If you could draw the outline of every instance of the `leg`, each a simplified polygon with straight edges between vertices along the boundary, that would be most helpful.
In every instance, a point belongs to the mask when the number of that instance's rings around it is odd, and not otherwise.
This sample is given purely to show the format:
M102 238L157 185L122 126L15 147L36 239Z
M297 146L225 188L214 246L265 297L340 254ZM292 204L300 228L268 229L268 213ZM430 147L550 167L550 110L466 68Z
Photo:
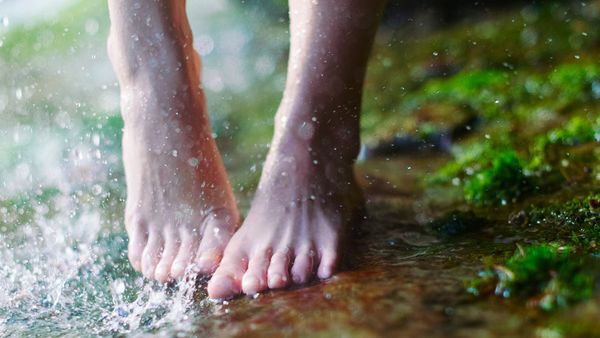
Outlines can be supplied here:
M223 259L208 286L209 295L213 298L226 298L241 293L252 294L269 288L273 289L306 282L316 274L321 278L328 278L333 274L338 254L338 247L343 226L360 205L357 196L361 196L354 179L353 165L359 149L359 116L363 83L368 56L384 0L322 0L316 1L290 0L291 49L288 67L288 77L283 99L276 116L276 130L255 198L245 222L229 243Z
M146 277L164 281L181 277L187 267L193 267L202 273L211 273L218 263L224 248L238 225L239 218L234 199L221 159L211 134L204 97L200 84L200 62L192 46L192 35L186 18L184 1L152 0L144 1L122 0L109 0L111 27L108 44L108 51L120 84L122 113L125 123L123 139L123 152L128 194L125 213L125 223L129 238L129 258L135 269L142 272Z

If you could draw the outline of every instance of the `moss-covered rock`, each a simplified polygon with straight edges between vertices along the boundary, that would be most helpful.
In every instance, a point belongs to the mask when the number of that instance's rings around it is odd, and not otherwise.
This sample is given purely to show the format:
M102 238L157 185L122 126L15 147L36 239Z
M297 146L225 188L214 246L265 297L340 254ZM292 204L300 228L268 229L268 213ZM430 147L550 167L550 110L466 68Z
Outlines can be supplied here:
M476 173L465 182L464 189L465 198L469 202L481 205L491 205L496 204L504 205L515 202L530 190L530 183L528 178L524 175L522 161L514 151L504 151L497 154L491 161L491 166Z
M493 294L506 298L515 297L526 300L530 305L546 310L551 310L583 300L591 298L594 292L595 285L600 275L600 259L585 253L577 252L573 247L544 244L540 244L521 248L502 265L497 265L482 272L479 278L471 282L468 289L472 293L479 294L481 290L493 290ZM493 284L493 288L488 287Z
M592 193L587 196L574 198L565 202L561 202L542 205L531 206L529 211L527 212L530 225L534 227L543 228L551 231L552 236L549 240L562 242L563 244L576 246L583 250L595 253L600 252L600 193Z

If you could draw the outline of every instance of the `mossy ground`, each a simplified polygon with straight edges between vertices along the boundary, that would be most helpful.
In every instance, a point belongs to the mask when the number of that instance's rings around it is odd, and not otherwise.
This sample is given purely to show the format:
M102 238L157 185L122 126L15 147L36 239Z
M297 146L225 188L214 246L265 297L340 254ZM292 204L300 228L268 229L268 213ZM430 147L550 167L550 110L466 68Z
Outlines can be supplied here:
M472 231L498 221L518 224L507 230L518 236L524 232L537 231L509 257L487 257L490 266L475 283L483 290L493 285L494 293L504 297L525 299L527 303L546 309L559 308L597 296L600 268L598 261L599 220L598 215L598 192L600 188L600 66L600 35L589 31L599 23L600 2L589 2L580 4L543 4L528 7L468 27L464 26L415 39L397 34L388 35L388 43L399 47L375 51L376 66L367 89L367 112L363 124L367 143L378 144L382 139L409 134L419 137L433 133L447 133L453 126L476 116L479 123L467 126L472 132L452 140L451 160L435 172L422 175L424 189L431 192L430 204L461 209L430 223L431 229L444 236ZM392 79L382 80L398 62L407 70ZM489 215L490 220L477 221L475 216ZM381 92L396 92L391 96L384 96Z

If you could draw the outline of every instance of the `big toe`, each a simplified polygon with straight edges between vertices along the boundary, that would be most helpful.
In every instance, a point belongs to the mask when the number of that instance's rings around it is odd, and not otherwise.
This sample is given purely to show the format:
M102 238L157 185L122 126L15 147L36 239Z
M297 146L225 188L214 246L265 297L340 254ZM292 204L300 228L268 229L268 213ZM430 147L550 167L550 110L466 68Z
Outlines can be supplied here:
M247 258L239 252L226 252L221 263L215 272L208 284L208 294L211 299L227 299L240 294L242 290L241 281L244 274L247 268Z
M241 293L241 288L240 281L231 276L225 275L214 275L209 282L207 287L209 298L214 299L226 299L231 298Z

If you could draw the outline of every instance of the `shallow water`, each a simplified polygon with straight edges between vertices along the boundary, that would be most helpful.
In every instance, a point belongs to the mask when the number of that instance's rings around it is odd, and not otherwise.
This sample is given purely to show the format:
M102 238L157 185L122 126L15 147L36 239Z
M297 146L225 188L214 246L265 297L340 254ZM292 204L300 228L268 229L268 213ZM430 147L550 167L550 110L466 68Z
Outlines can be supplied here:
M350 243L343 270L330 280L291 290L264 293L254 297L243 297L219 304L207 300L205 290L206 281L190 278L175 285L163 286L144 280L128 266L126 255L126 240L119 221L96 204L95 197L55 192L32 203L34 210L30 215L21 215L22 226L11 230L3 228L3 243L0 250L0 335L101 335L157 333L162 335L189 334L224 336L306 335L367 336L517 336L530 337L543 328L547 319L536 312L494 300L478 301L466 292L464 282L482 268L481 258L487 255L515 251L513 240L504 240L503 234L487 231L449 240L434 237L416 219L426 220L432 215L423 204L416 180L419 173L426 172L439 163L439 159L400 159L369 161L359 165L359 172L367 192L369 216L359 225L355 225ZM15 210L3 206L4 217L10 217ZM119 200L107 208L121 208Z

